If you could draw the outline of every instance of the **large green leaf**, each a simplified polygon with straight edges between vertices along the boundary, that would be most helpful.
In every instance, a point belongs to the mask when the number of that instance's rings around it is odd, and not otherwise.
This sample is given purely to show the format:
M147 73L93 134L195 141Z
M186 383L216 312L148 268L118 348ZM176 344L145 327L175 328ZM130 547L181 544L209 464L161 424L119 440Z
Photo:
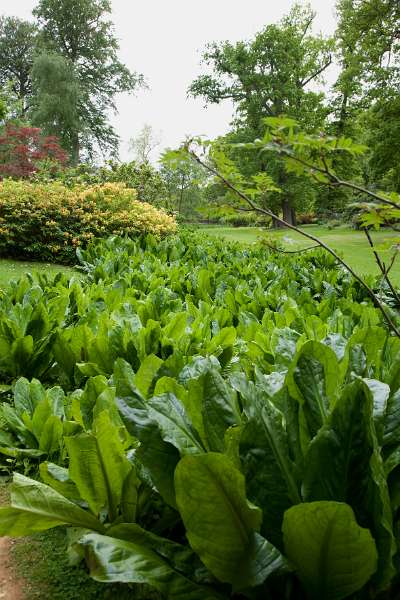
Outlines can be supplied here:
M286 370L291 363L296 352L296 348L297 342L300 336L299 333L288 327L282 327L284 328L274 330L271 335L271 342L270 340L271 349L275 357L275 362L278 370Z
M371 394L373 402L373 412L375 423L375 427L378 439L381 443L383 437L388 406L388 402L390 394L390 387L385 383L372 379L364 378L363 380Z
M39 449L49 455L59 452L61 447L63 434L63 424L61 420L58 416L53 415L48 418L44 424L40 437L39 444Z
M145 530L135 523L121 523L110 527L107 531L107 535L116 538L130 542L138 543L146 546L168 561L173 568L179 570L181 573L199 583L210 582L210 574L193 550L187 544L182 545L165 538L159 536L149 531Z
M76 501L80 500L80 496L77 488L75 484L71 479L68 469L65 468L50 462L43 462L39 468L42 481L51 487L63 496L71 500Z
M25 373L30 360L34 351L34 344L32 336L28 335L28 336L18 338L12 343L11 350L11 355L13 363L13 369L14 375L19 375Z
M263 509L263 519L261 532L277 546L282 547L281 527L285 510L294 504L301 502L301 499L295 466L289 454L288 438L285 428L284 417L280 412L268 399L264 398L265 407L256 414L245 426L240 441L240 455L245 476L247 492L250 499Z
M375 538L379 553L379 564L376 579L383 588L392 579L394 572L392 561L395 550L389 494L384 470L375 431L373 413L374 409L372 396L365 383L359 380L347 386L333 409L328 421L311 443L305 460L303 490L305 501L330 500L346 502L353 507L359 523L370 528Z
M70 459L69 470L71 478L75 483L82 498L87 501L90 508L94 514L99 515L103 510L107 510L110 522L116 518L121 499L124 482L133 467L127 458L116 427L112 425L108 414L105 410L95 420L93 424L93 433L84 433L65 438L65 442Z
M123 360L117 360L113 378L116 385L117 403L121 416L129 432L141 442L141 446L135 454L144 466L153 484L169 505L175 506L175 495L173 478L175 469L180 457L178 450L171 444L163 440L156 421L149 417L149 408L145 400L135 385L133 372L130 366Z
M308 593L309 597L314 600L341 600L360 590L370 579L377 567L377 551L370 531L358 525L351 507L345 504L333 502L313 502L294 506L285 513L283 527L284 542L286 554L295 567L298 575Z
M399 389L389 397L386 412L384 426L383 444L385 445L400 444L400 389Z
M198 436L183 406L173 394L168 393L160 396L153 397L148 403L149 409L149 417L156 421L160 430L163 439L176 447L182 455L203 452L204 449Z
M14 406L19 415L22 415L25 411L31 418L37 405L45 396L45 390L38 380L33 380L30 382L25 378L21 377L17 381L14 388Z
M203 396L202 411L205 434L210 449L216 451L223 451L224 447L224 435L226 430L230 427L241 423L241 418L236 396L236 392L227 384L217 370L212 369L203 376Z
M73 397L72 405L74 418L83 426L87 429L92 428L93 416L93 411L99 396L106 390L108 389L108 383L106 378L99 374L98 376L92 377L88 380L82 393L76 397L77 400Z
M223 454L209 453L201 455L184 457L177 466L175 477L176 496L178 508L183 520L190 545L209 569L220 581L232 584L236 590L259 585L273 572L282 566L282 559L278 550L257 534L260 526L262 517L260 509L249 503L246 497L244 477Z
M26 426L24 422L17 413L15 409L7 403L3 403L1 412L3 418L6 423L8 429L19 438L23 445L29 448L37 448L38 444L37 440L31 432Z
M299 401L304 411L310 435L313 437L326 420L330 409L337 395L340 383L339 377L340 370L336 354L327 346L317 341L309 341L302 346L288 372L287 382L291 395Z
M66 524L93 530L104 533L104 527L94 516L69 500L50 487L41 483L16 473L11 488L11 508L0 508L0 535L23 536L39 531L45 530L59 525Z
M3 508L0 508L0 535L3 536L18 537L31 535L35 533L47 530L58 526L65 523L61 519L52 517L47 517L44 515L32 515L31 511L26 511L10 507Z
M159 358L153 354L151 354L145 358L141 364L140 367L135 376L135 384L140 392L144 397L147 397L151 389L153 381L160 369L163 363L163 361Z
M81 539L79 543L85 548L85 553L91 576L96 580L104 582L143 583L155 588L168 600L222 600L223 597L204 586L197 584L186 577L178 569L174 569L164 558L142 543L133 541L125 541L120 539L97 534L88 534Z
M40 440L45 424L52 415L51 405L46 396L37 404L37 405L33 414L32 423L31 429L35 436L37 440Z

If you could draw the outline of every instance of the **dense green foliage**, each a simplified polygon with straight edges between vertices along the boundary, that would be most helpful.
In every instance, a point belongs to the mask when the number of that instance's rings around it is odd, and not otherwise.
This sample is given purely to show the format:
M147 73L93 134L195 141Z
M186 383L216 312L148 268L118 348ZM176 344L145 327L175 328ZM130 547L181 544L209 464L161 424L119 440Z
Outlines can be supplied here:
M3 256L69 264L75 262L75 251L77 247L85 247L89 241L95 238L107 237L111 234L133 236L149 232L162 237L177 230L174 218L146 203L137 201L135 190L128 188L123 184L108 183L103 185L67 187L58 182L44 183L6 180L0 183L0 249Z
M374 598L380 590L395 588L399 505L397 489L400 434L399 407L400 340L390 336L361 287L321 252L289 258L266 253L263 247L246 248L208 239L191 232L160 241L150 236L133 242L116 238L94 244L79 254L85 277L68 281L65 277L22 279L4 294L1 301L2 342L16 349L13 360L1 364L2 380L12 386L3 406L4 466L8 469L24 460L22 448L40 450L30 459L42 461L50 453L52 462L40 462L40 481L15 474L10 507L0 510L0 532L5 535L25 535L63 524L71 525L70 551L76 562L85 557L93 578L103 582L147 583L167 599L226 599L237 593L246 598ZM61 445L45 445L47 429Z
M106 0L80 0L66 1L40 0L34 10L35 22L30 22L11 17L2 17L0 21L0 86L5 87L10 84L20 103L11 118L23 118L42 128L45 134L59 136L64 150L68 152L73 163L77 163L83 157L92 157L98 151L115 153L118 145L118 137L109 121L110 108L115 110L115 94L122 92L132 92L143 83L141 76L132 73L118 59L118 42L108 17L111 12L111 4Z
M194 96L200 96L210 103L219 103L228 98L233 101L236 111L235 129L225 138L230 143L251 141L263 133L263 118L288 114L298 119L307 130L314 130L323 126L327 112L321 87L322 74L331 64L332 41L312 34L312 25L315 16L310 9L296 5L279 24L268 25L250 41L241 41L234 44L227 42L209 45L203 57L204 62L212 68L212 75L202 75L191 84L190 91ZM281 205L285 220L295 222L295 209L304 210L305 196L308 200L308 206L312 205L314 194L308 190L304 180L286 174L283 165L276 156L266 153L249 158L243 153L233 153L234 158L239 162L243 175L248 176L260 172L266 172L273 177L277 184L284 189L284 194L268 196L267 202L275 207Z
M17 115L11 115L20 117L25 114L28 108L28 98L32 91L31 73L37 41L37 36L38 32L37 27L33 24L14 17L7 18L2 16L0 19L0 86L5 89L11 83L12 90L16 96L21 102L18 108Z
M7 256L80 264L76 276L27 275L0 291L0 470L13 476L9 506L0 508L0 535L19 537L65 527L70 565L85 564L93 579L169 600L334 600L395 599L400 583L400 296L389 276L400 248L398 242L379 253L369 230L396 226L400 218L397 119L399 112L399 8L395 0L337 0L338 27L333 39L314 33L311 7L296 4L279 23L266 25L252 40L209 44L203 58L210 72L194 80L189 92L211 104L231 99L236 113L230 133L212 143L190 138L179 150L166 150L157 170L148 161L157 139L150 125L132 143L134 163L80 164L81 158L92 160L98 150L114 156L119 142L108 120L117 92L132 91L144 82L119 62L109 0L37 0L33 24L10 18L0 19L0 140L8 153L10 123L17 133L31 123L59 137L73 164L68 170L29 144L16 148L23 159L30 148L36 162L3 171L15 178L0 182L0 250ZM176 234L176 219L146 202L175 211L182 220L198 215L257 223L289 226L327 250L280 255L279 243L229 244L189 231ZM364 232L380 272L379 280L365 279L315 236L296 230L296 211L314 218L314 214L348 215ZM323 79L333 61L333 53L341 68L335 84L329 89Z
M315 15L306 4L295 4L288 15L276 24L269 24L249 40L208 44L203 55L203 60L210 72L195 79L189 90L193 95L202 97L209 103L221 103L228 99L234 103L235 115L232 130L220 140L227 145L252 141L263 134L263 118L285 116L296 119L306 133L351 137L368 145L370 150L361 161L341 156L335 158L335 170L342 179L351 179L365 185L375 182L383 189L399 191L399 147L398 143L399 87L399 9L397 0L337 0L337 28L333 38L317 36L313 24ZM277 213L279 205L286 222L295 223L295 213L316 210L322 218L343 218L343 210L352 200L352 194L343 188L328 189L306 180L301 175L287 172L276 154L266 152L250 155L237 146L229 149L229 155L238 165L243 176L247 178L267 171L282 190L281 194L270 194L263 199L263 204ZM335 76L331 67L335 62L341 66L332 86L322 79L326 74L329 79Z

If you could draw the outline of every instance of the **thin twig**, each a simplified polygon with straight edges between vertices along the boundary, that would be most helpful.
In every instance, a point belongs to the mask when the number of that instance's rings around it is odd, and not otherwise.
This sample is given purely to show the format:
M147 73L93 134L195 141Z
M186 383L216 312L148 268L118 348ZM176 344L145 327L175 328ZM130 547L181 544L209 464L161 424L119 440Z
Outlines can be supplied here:
M389 273L394 265L396 259L398 255L398 249L396 249L392 257L391 262L389 266L386 271L387 275Z
M282 225L313 241L319 246L323 248L333 256L364 288L373 301L378 307L387 323L389 327L396 336L400 338L400 331L393 322L381 301L365 281L331 248L320 239L307 232L300 229L296 226L289 223L268 209L261 208L245 194L238 189L232 184L220 173L210 165L205 162L190 148L188 143L187 148L188 153L195 161L221 180L225 185L243 199L246 203L250 205L254 211L267 215Z
M400 208L399 204L389 200L370 190L352 182L343 180L338 177L328 169L325 162L325 168L321 168L298 157L281 147L281 153L284 154L291 159L301 164L310 170L311 174L314 171L322 174L329 178L330 184L335 186L346 187L353 190L367 195L380 202L399 209Z
M304 252L311 250L313 250L320 247L319 245L315 245L295 250L285 250L268 243L266 240L262 240L262 243L272 250L283 254L296 254Z
M400 306L400 298L391 281L388 275L388 271L380 256L375 247L369 231L367 227L363 227L364 232L367 238L369 244L373 252L377 264L382 273L383 279L388 285L394 297ZM393 260L392 262L390 269L393 265Z

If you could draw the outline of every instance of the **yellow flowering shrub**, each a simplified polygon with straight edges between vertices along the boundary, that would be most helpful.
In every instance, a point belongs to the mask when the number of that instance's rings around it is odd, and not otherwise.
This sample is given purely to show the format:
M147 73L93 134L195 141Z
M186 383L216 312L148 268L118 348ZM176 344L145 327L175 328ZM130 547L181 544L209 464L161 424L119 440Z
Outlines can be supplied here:
M120 183L109 183L87 187L81 185L69 188L58 182L41 184L22 181L5 180L0 182L0 251L2 256L68 263L74 262L76 246L84 246L93 238L106 237L112 234L134 236L143 233L151 233L159 237L175 232L177 227L175 219L162 210L137 200L135 191Z

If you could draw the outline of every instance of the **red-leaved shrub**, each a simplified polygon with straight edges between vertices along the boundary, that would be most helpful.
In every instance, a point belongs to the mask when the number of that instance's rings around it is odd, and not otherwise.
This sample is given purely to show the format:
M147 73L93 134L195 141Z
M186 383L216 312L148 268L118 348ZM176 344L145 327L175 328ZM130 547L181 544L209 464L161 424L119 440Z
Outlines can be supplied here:
M43 136L40 128L13 125L7 124L0 138L0 179L8 177L17 179L22 178L28 178L35 174L38 169L40 162L46 159L50 159L56 163L65 164L68 158L66 153L61 147L55 136Z

